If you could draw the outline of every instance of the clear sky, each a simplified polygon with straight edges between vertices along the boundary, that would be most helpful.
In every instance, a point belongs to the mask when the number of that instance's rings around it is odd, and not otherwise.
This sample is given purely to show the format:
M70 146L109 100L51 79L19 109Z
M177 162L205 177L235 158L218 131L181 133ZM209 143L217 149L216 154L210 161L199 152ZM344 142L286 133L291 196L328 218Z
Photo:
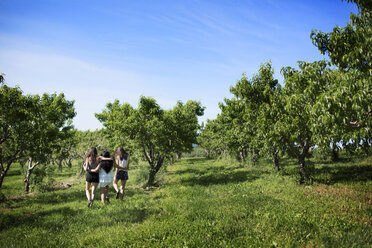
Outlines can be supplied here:
M206 107L205 116L199 120L214 119L220 111L218 105L225 97L232 98L228 88L234 85L244 71L250 77L257 72L260 64L271 60L277 77L281 83L280 69L285 66L296 67L296 61L312 61L324 59L312 43L310 37L311 30L315 29L330 32L335 25L343 26L347 23L351 12L357 12L356 6L340 0L204 0L159 0L155 1L145 0L129 1L118 0L0 0L0 73L5 73L6 85L19 85L25 94L59 93L64 92L68 100L75 100L76 116L74 120L75 127L81 130L94 130L102 127L93 113L101 112L107 103L119 99L121 103L127 102L136 108L141 95L154 97L163 109L171 109L177 101L198 100Z

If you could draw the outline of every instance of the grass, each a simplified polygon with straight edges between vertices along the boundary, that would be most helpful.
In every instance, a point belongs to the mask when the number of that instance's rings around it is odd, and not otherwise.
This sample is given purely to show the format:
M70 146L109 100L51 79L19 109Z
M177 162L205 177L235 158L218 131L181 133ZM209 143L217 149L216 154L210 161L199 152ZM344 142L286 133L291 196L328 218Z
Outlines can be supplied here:
M111 203L105 206L97 198L92 209L87 209L84 188L84 178L76 179L76 166L62 173L56 172L56 182L67 181L74 184L71 188L58 187L46 193L37 193L26 196L22 194L22 177L15 166L5 180L1 191L9 198L0 204L0 247L170 247L372 247L372 161L370 157L364 160L344 162L336 164L328 163L312 165L314 184L305 186L297 185L297 165L291 160L283 160L282 172L276 173L270 163L263 160L260 164L254 167L244 167L236 163L198 158L183 159L165 170L158 177L160 187L147 191L143 189L147 167L139 166L132 168L129 174L127 193L124 201L114 200L114 190L110 189Z

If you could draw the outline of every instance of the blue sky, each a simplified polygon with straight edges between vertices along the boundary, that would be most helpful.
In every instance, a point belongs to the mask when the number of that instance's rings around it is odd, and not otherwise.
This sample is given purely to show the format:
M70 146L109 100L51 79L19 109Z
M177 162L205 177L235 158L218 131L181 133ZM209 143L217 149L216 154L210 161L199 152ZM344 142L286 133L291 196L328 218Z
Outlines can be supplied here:
M230 98L229 87L234 85L244 72L250 77L257 72L260 64L271 60L277 77L281 83L280 69L285 66L295 67L297 61L312 61L325 59L311 43L310 34L312 28L328 32L336 25L343 26L347 23L351 12L357 12L356 6L340 0L326 0L320 1L296 0L229 0L148 1L142 0L135 1L55 0L0 0L0 73L4 73L7 85L19 85L26 94L58 93L63 92L69 100L75 100L76 116L74 120L75 127L81 130L94 130L103 126L94 118L94 113L101 112L107 103L117 99L122 103L127 102L136 108L140 95L154 97L163 109L171 109L177 101L198 100L206 107L205 115L199 120L214 119L219 112L218 103L223 101L224 97Z

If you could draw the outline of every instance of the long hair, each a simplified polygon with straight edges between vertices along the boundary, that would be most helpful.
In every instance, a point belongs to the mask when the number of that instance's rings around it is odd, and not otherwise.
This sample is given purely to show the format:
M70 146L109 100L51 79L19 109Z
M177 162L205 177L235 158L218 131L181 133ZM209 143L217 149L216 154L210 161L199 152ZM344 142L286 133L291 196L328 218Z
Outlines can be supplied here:
M115 151L114 155L115 157L119 156L120 160L124 159L128 159L128 153L124 150L122 146L118 146Z
M86 154L85 159L90 158L94 160L95 159L97 155L97 151L95 147L91 147L87 153Z
M113 161L111 160L102 160L101 163L101 168L105 170L107 174L108 173L111 171L111 170L113 166ZM101 154L101 156L108 158L110 157L110 153L107 151L103 151Z

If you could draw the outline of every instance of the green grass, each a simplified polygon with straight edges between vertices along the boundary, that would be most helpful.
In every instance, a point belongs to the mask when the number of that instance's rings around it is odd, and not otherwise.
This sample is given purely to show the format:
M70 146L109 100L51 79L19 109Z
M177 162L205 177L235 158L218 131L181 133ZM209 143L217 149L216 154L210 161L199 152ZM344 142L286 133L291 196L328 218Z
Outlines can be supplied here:
M313 184L305 186L297 184L297 167L293 160L284 160L281 173L275 172L270 163L263 161L255 167L244 167L236 163L196 158L182 160L164 170L158 177L160 187L147 191L143 189L147 167L139 166L131 168L125 201L115 200L113 190L110 191L111 203L105 206L97 198L92 209L87 209L84 188L84 178L76 179L77 171L75 167L62 173L56 172L56 182L67 181L74 184L71 188L57 188L49 192L32 194L25 197L22 193L22 177L14 168L4 182L2 192L8 197L7 201L0 203L0 247L372 247L372 158L335 164L327 163L313 165Z

